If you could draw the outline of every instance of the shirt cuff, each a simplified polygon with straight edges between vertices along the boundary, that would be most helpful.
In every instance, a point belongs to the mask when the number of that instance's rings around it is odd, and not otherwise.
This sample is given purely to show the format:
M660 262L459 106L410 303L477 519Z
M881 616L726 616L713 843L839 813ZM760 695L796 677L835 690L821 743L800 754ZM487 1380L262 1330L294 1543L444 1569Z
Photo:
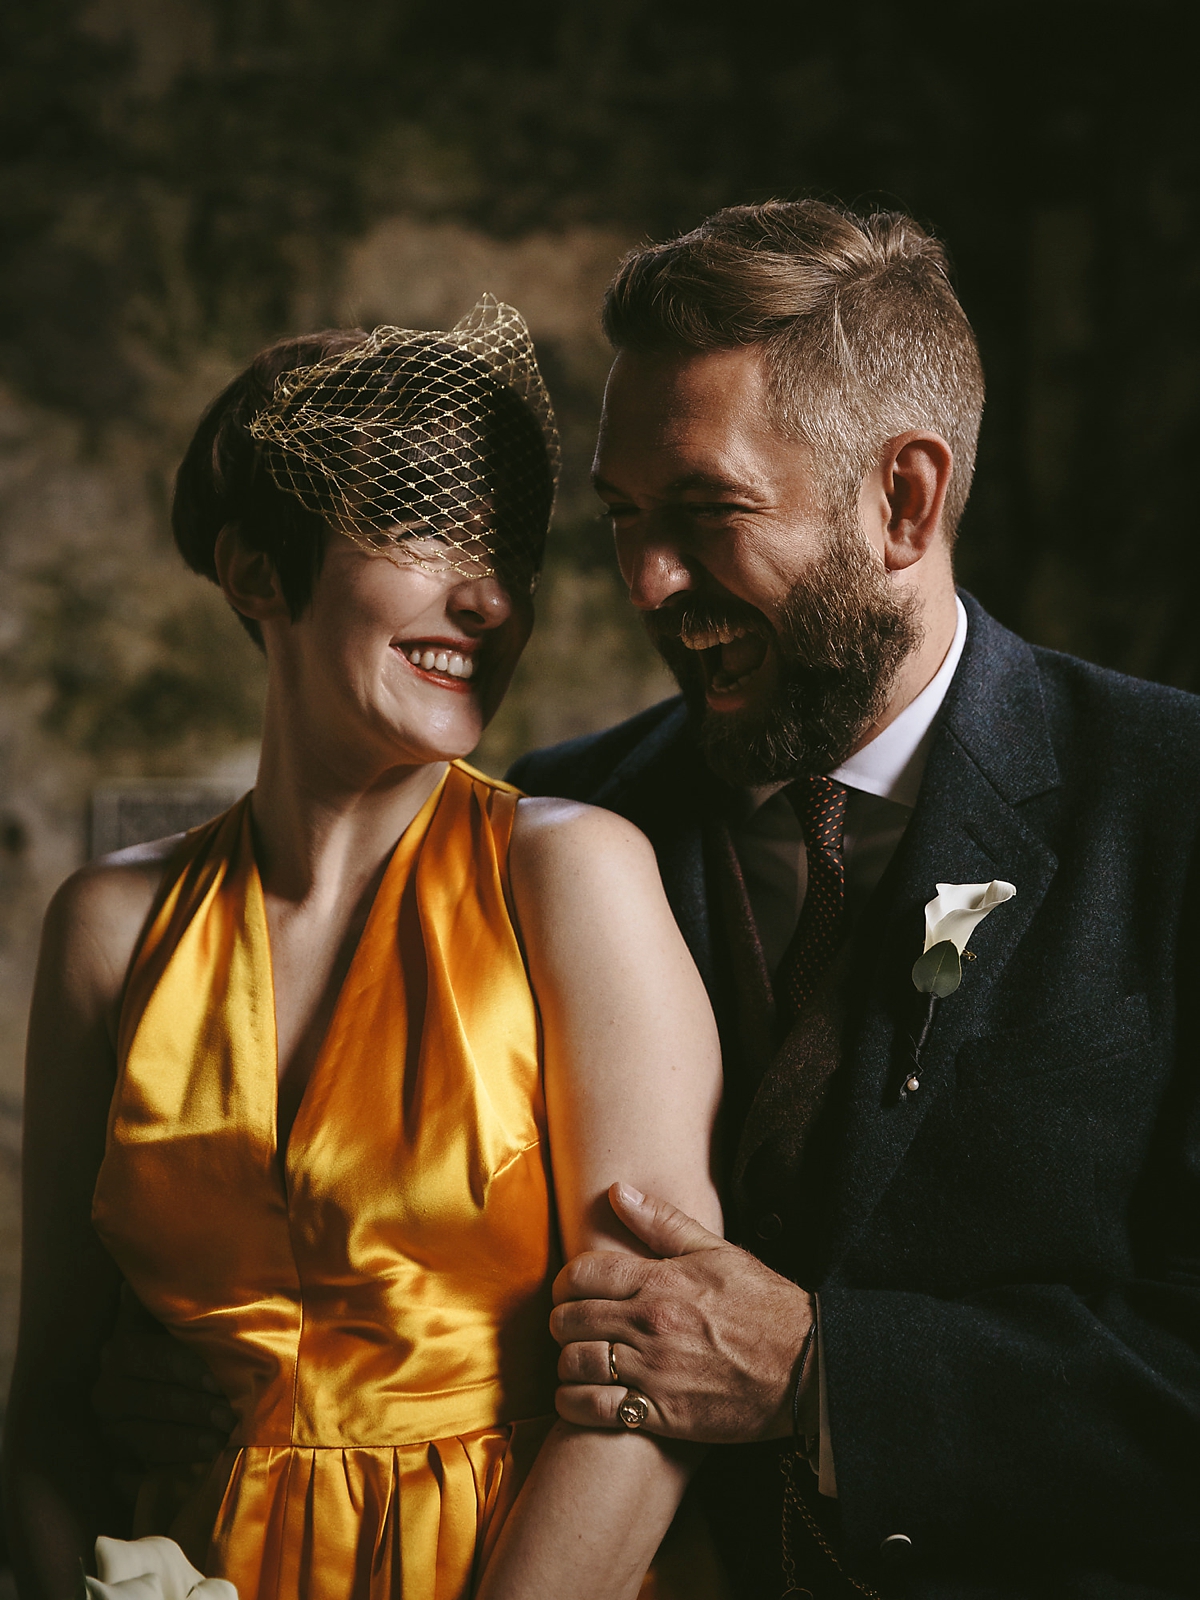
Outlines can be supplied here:
M819 1494L837 1499L837 1487L829 1425L824 1349L820 1329L820 1296L813 1295L813 1301L817 1327L817 1374L819 1405L819 1439L817 1473Z

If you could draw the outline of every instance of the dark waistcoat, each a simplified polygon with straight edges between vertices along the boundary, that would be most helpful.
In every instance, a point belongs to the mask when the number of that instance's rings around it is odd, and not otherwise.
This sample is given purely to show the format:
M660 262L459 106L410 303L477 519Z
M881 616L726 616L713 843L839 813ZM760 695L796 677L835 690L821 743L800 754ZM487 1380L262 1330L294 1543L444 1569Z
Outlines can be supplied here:
M717 962L729 979L720 1018L725 1069L726 1171L726 1234L776 1270L805 1286L820 1283L828 1251L829 1156L837 1141L839 1072L845 1057L858 939L852 933L828 967L803 1015L780 1037L770 979L736 853L727 827L718 818L706 830L707 871L718 913ZM840 1541L836 1504L819 1496L810 1467L787 1442L713 1450L693 1491L703 1506L736 1600L754 1600L781 1590L783 1579L783 1453L792 1453L798 1467L794 1478L834 1560L815 1541L807 1520L791 1515L788 1542L797 1582L819 1600L857 1593L835 1563Z

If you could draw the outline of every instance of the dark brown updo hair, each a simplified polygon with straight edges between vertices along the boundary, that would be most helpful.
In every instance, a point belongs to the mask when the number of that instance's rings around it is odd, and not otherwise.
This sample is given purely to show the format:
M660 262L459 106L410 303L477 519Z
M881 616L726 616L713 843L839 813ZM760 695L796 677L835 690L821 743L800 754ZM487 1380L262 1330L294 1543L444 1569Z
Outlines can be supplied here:
M329 330L281 340L259 353L244 372L234 379L206 410L177 473L172 508L172 528L176 544L190 569L218 583L214 554L217 538L226 524L237 524L244 545L269 556L293 621L307 608L322 563L328 531L326 522L276 485L248 428L254 417L272 401L277 379L285 372L309 366L361 344L366 337L364 330ZM263 643L260 624L238 612L239 621L261 649Z

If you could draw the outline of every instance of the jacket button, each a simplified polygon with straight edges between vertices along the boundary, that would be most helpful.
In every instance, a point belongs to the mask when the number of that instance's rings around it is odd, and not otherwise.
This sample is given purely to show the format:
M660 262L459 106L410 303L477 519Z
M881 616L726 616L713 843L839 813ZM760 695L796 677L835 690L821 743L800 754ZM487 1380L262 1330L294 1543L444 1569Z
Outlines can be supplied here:
M765 1241L776 1238L782 1233L782 1220L776 1213L766 1213L759 1218L755 1226L755 1231L758 1238Z
M885 1537L880 1546L880 1555L890 1563L899 1560L904 1560L911 1556L913 1548L911 1537L899 1533Z

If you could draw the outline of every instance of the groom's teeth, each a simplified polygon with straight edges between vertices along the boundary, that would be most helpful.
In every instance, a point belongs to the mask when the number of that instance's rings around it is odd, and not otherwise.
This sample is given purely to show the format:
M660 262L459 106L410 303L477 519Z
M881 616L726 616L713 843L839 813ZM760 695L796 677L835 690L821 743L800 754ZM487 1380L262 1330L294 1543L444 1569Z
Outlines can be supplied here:
M681 641L686 648L695 651L704 651L718 645L724 645L746 636L749 630L745 628L732 626L728 624L721 624L715 627L702 631L684 631L681 635Z

